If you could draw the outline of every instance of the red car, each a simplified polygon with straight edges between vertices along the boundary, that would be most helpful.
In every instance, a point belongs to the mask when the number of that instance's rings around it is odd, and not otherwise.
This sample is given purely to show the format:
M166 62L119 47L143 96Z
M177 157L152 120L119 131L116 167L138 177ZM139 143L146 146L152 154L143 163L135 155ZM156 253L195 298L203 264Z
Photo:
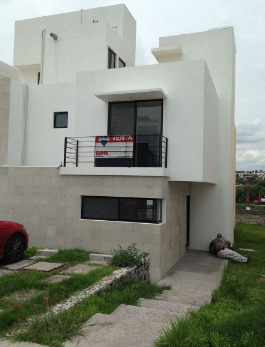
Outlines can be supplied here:
M22 259L24 252L28 247L28 235L24 226L18 223L9 221L0 221L0 259L4 258L5 262L13 263L18 261Z

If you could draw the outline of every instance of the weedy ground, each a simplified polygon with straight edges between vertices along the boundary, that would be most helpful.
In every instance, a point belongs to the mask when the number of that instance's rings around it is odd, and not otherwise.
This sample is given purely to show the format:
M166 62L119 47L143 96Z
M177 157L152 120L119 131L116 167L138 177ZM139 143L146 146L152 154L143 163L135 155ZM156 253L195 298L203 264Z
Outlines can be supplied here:
M172 324L170 328L165 330L161 337L156 342L156 347L169 346L193 347L210 346L215 346L226 347L230 346L247 347L265 346L265 326L264 322L265 312L265 227L256 225L237 224L235 231L235 238L234 249L239 253L246 256L250 256L250 264L229 263L224 273L220 287L212 294L212 302L204 306L197 311L192 313L184 319ZM239 248L254 249L254 252L238 250Z

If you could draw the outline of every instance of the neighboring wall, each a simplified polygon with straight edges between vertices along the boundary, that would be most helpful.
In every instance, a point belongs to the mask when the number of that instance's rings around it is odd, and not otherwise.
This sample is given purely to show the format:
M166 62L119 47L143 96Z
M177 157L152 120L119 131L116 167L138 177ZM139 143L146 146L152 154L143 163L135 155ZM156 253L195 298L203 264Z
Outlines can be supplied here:
M240 223L251 224L265 225L265 210L241 210L237 209L236 212L236 222Z
M8 140L9 118L10 96L10 86L11 80L8 78L3 78L5 79L0 79L0 166L2 165L6 165L7 163Z
M167 192L167 178L157 177L146 177L78 176L62 176L56 168L24 167L0 167L0 220L14 220L25 225L29 233L30 246L68 248L83 248L89 250L106 253L111 253L120 245L125 249L132 243L136 243L137 247L146 252L150 252L151 270L151 280L161 279L161 268L165 269L166 265L161 260L161 249L164 248L162 235L165 229L165 221L160 224L89 220L81 220L81 195L96 196L108 196L158 198L165 199ZM164 251L163 256L168 256Z

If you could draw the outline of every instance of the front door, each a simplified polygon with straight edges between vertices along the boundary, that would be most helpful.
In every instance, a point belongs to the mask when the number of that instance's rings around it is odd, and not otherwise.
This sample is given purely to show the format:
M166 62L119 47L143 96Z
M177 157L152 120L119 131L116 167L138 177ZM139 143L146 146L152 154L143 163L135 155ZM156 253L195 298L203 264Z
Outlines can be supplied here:
M146 101L123 102L115 102L109 104L108 135L116 136L119 135L134 135L134 166L151 167L161 166L161 146L162 126L163 120L162 113L163 107L163 100L144 100Z
M190 196L186 196L186 247L189 247L190 243Z

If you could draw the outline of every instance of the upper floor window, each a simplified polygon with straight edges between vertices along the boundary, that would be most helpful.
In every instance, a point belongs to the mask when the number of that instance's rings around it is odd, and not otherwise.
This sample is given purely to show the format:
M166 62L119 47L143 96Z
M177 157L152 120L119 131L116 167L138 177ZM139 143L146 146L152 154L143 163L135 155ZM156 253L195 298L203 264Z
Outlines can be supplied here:
M119 59L119 63L118 67L121 68L125 67L126 65L124 61L120 58Z
M54 128L67 128L68 126L68 112L54 112Z
M109 47L108 49L108 68L111 69L116 67L116 55Z

